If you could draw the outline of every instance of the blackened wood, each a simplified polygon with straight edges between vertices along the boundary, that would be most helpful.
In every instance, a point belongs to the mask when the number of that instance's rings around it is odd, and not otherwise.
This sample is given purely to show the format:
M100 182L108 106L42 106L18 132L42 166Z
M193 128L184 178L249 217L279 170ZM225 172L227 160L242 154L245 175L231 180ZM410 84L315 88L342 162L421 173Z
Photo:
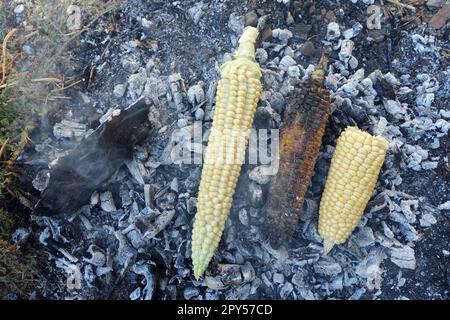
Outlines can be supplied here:
M58 160L57 164L50 170L50 178L47 189L43 193L41 199L36 206L34 212L41 215L52 215L76 212L82 206L88 203L92 193L103 185L125 161L131 159L133 147L149 134L151 127L148 116L150 106L146 103L145 99L141 99L122 111L118 115L114 116L108 121L102 124L66 156Z

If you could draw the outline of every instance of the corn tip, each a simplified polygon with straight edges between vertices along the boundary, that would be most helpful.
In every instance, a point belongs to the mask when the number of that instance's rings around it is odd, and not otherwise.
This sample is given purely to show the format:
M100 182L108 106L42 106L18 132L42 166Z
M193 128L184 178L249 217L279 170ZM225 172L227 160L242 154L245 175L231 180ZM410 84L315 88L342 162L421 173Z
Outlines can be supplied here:
M259 33L256 27L249 26L245 28L239 40L239 43L248 42L250 42L255 43Z
M247 60L254 61L255 57L255 44L259 33L257 29L253 27L246 27L242 35L239 39L239 46L236 52L236 58L249 59Z
M334 246L336 244L332 241L327 239L324 239L323 244L323 256L329 255L328 254Z
M314 80L322 82L325 77L326 69L327 71L328 61L328 52L327 50L323 50L319 63L316 65L315 69L310 77Z

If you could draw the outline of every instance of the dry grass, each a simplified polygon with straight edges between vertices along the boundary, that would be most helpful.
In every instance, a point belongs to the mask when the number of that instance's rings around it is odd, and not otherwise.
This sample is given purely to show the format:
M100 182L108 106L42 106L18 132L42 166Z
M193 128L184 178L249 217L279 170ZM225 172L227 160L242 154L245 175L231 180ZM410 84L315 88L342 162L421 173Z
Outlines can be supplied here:
M63 90L79 82L78 75L74 74L69 48L76 46L80 35L91 28L93 23L99 18L116 8L120 2L119 0L91 0L79 1L82 18L81 29L73 32L69 31L67 27L68 16L66 12L68 6L77 2L67 0L34 0L27 11L29 24L27 28L18 32L16 43L21 46L25 44L35 49L35 55L32 60L27 60L20 72L16 72L10 79L6 89L8 93L18 105L32 105L54 101L58 103L60 99L64 99Z
M38 259L36 255L28 251L20 250L9 242L9 238L15 227L15 222L10 216L1 209L0 210L0 298L6 298L12 294L20 298L25 298L33 291L34 291L39 278L37 264Z

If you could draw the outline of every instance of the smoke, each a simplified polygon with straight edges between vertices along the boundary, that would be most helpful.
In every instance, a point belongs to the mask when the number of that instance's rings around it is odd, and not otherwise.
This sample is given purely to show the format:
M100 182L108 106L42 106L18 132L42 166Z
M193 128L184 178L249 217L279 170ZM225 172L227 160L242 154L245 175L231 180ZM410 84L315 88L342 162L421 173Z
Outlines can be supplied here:
M149 106L145 99L141 99L102 124L65 157L59 159L56 165L51 169L48 187L44 192L41 199L35 207L35 212L44 215L50 215L60 213L72 213L76 211L83 205L87 203L92 193L103 185L121 165L132 157L132 150L134 146L147 136L151 128L151 124L148 120Z

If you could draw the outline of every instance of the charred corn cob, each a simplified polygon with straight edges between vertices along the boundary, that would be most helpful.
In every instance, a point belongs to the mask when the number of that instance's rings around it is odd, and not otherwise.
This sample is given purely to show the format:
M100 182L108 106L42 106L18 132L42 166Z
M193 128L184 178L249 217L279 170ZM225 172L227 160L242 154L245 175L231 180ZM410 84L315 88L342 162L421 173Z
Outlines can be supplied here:
M279 150L279 169L277 174L271 182L267 210L268 232L272 245L278 246L292 235L296 227L301 212L305 194L308 188L314 169L315 162L318 155L323 135L331 110L329 91L323 86L323 82L328 60L325 52L309 81L305 83L302 89L294 90L284 116L285 121L281 131Z
M213 122L204 161L199 189L197 211L192 236L192 257L195 278L199 278L207 267L221 238L231 205L245 152L249 134L261 90L260 78L261 74L259 65L254 61L255 45L258 34L257 28L247 27L239 41L239 47L235 55L235 59L222 65L221 70L221 78L218 83L216 95L216 104Z
M328 253L334 245L345 242L358 223L373 192L388 146L387 140L379 136L373 136L354 127L349 127L339 137L330 167L324 191L321 198L319 220L319 234L324 238L324 254Z

